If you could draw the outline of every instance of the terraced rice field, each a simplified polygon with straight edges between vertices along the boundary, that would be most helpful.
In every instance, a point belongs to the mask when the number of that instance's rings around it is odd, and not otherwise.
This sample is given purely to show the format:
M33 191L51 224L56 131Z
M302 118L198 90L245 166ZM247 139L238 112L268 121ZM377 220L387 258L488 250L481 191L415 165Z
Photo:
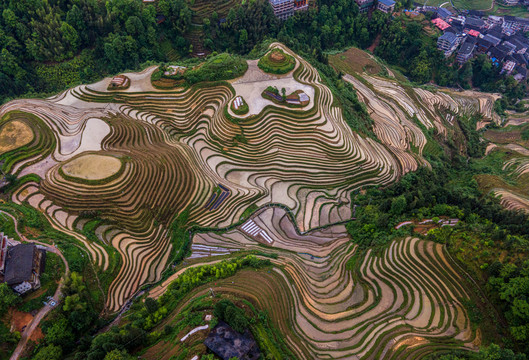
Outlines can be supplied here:
M231 293L249 300L268 311L277 328L281 330L289 346L300 358L337 359L408 359L421 358L434 351L457 348L473 349L480 340L479 334L472 330L463 302L469 297L441 244L410 238L394 242L380 254L375 254L370 250L361 254L350 241L343 225L336 225L301 235L284 208L272 207L260 211L237 229L221 234L212 232L194 235L193 245L231 251L254 249L276 254L273 271L264 272L244 272L211 286L216 293ZM353 256L355 260L354 271L347 270L347 264Z
M426 161L422 156L427 139L421 128L432 129L446 138L450 136L455 116L466 114L471 115L479 112L483 117L483 124L500 121L498 117L493 111L493 105L497 95L466 92L456 93L445 90L434 92L419 88L406 88L396 81L363 73L353 75L347 74L342 78L353 85L356 90L360 100L366 104L371 117L374 121L374 132L381 141L395 156L398 161L403 172L414 171L420 166L428 165Z
M343 223L352 219L351 192L368 186L390 184L406 173L428 165L422 156L427 140L422 128L433 129L448 137L454 115L466 112L479 112L493 122L490 101L464 95L405 88L396 82L375 76L347 76L370 111L380 142L356 135L346 123L328 87L323 84L315 68L280 43L271 44L295 58L295 70L285 75L264 74L252 60L245 76L225 82L200 83L190 87L165 90L154 88L150 81L154 66L141 72L123 74L131 80L130 88L108 92L109 78L94 84L79 86L46 100L16 100L0 108L0 119L25 122L35 135L25 146L28 151L4 164L4 169L20 177L31 173L41 176L41 182L26 182L13 192L14 203L27 203L42 212L56 229L71 235L86 247L94 264L104 271L110 268L108 247L117 249L122 265L109 288L106 306L109 313L119 310L144 284L158 282L174 255L169 227L178 214L188 213L188 225L222 230L194 234L190 262L149 293L153 297L161 296L169 283L189 267L220 261L223 257L252 250L272 252L274 268L269 272L241 272L235 279L221 280L214 290L244 296L268 312L298 358L413 359L440 349L472 349L479 340L479 332L472 331L463 303L469 296L441 245L412 238L394 242L381 253L359 252L347 234ZM290 92L301 89L311 97L308 106L294 109L278 106L259 96L263 89L276 83ZM243 92L250 109L249 115L236 117L228 108L235 97ZM95 229L96 242L81 235L93 212L102 220ZM257 209L248 219L248 211Z
M39 124L48 128L43 133L55 139L47 141L43 151L32 158L25 158L13 165L12 172L19 176L34 173L42 177L42 183L27 182L13 194L13 202L25 202L42 211L56 228L74 236L86 246L94 263L104 270L108 268L108 255L103 246L112 246L118 250L123 265L109 289L107 308L116 312L143 284L157 281L168 264L172 248L167 229L175 216L187 208L190 222L202 227L224 227L237 223L247 207L279 202L290 209L297 225L302 231L351 218L350 192L365 186L389 184L413 167L401 165L396 155L381 144L353 133L344 121L341 109L335 106L332 93L321 81L317 71L307 62L280 44L272 44L296 58L296 66L288 82L313 94L310 105L302 109L287 109L269 104L245 121L232 122L225 110L236 93L229 83L203 84L171 91L155 89L150 82L153 66L140 73L124 73L131 81L129 89L107 92L109 77L95 84L79 86L46 100L16 100L1 107L0 115L29 113L37 119L29 125L35 128ZM80 182L68 176L68 162L86 159L86 155L122 158L123 168L116 174L113 166L107 171L89 166L74 174L92 182ZM79 233L88 219L80 215L95 211L103 221L94 231L100 242L92 242ZM214 189L222 185L228 194L214 209L206 206ZM244 135L245 142L235 140ZM258 78L254 86L262 86Z
M497 188L499 189L493 189L492 191L494 195L499 197L502 205L508 210L521 211L529 213L529 197L515 193L515 192L505 189Z

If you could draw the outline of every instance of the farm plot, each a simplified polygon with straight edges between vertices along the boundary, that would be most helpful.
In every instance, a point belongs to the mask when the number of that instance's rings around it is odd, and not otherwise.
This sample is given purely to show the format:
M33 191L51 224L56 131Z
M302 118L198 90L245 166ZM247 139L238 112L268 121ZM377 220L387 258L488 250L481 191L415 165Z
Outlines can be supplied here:
M168 229L175 218L185 210L189 215L187 222L206 227L225 227L238 222L247 207L278 203L288 208L298 228L303 231L351 218L350 192L365 186L389 184L407 171L382 144L351 132L334 100L331 91L323 84L317 71L304 60L282 45L275 42L270 49L279 48L297 61L294 71L286 75L273 77L273 81L287 81L294 90L303 89L310 97L310 104L302 109L288 109L270 104L260 109L258 115L236 122L226 113L238 83L202 83L169 91L154 89L150 83L151 67L138 74L126 73L131 82L129 89L107 91L108 79L92 85L76 87L46 100L17 100L2 106L0 113L14 119L24 113L35 118L30 125L36 135L33 141L39 152L13 158L4 168L22 174L38 173L43 180L39 183L26 183L13 194L13 202L26 202L43 212L55 227L76 237L87 249L93 262L104 270L110 266L105 246L115 247L121 258L121 267L109 289L106 306L109 311L116 311L144 284L158 281L173 254ZM102 220L93 230L97 241L81 234L88 215L94 213ZM107 159L110 164L93 168L95 155L123 160L118 171L116 161ZM259 88L271 79L257 78L252 86ZM245 97L251 109L255 105L250 98ZM215 192L218 196L207 206Z
M14 120L6 123L1 126L0 131L0 154L13 150L28 144L32 141L34 136L32 129L28 125L21 121Z
M267 311L278 329L282 331L289 346L299 358L396 359L420 358L440 349L473 349L478 335L471 328L469 319L463 303L469 297L459 277L446 257L442 245L413 238L393 242L385 251L376 255L370 251L360 253L348 239L344 226L337 225L321 230L314 230L302 235L282 208L268 208L258 213L240 227L224 234L206 233L196 235L192 242L197 245L216 247L221 246L226 249L255 249L278 255L272 261L276 267L267 273L261 272L242 273L211 286L216 293L228 293L247 298ZM347 270L346 264L354 257L355 271ZM259 233L264 231L274 242L267 241Z
M102 180L118 173L122 165L120 160L114 157L94 154L90 154L81 156L66 163L61 168L61 169L65 175L86 180Z

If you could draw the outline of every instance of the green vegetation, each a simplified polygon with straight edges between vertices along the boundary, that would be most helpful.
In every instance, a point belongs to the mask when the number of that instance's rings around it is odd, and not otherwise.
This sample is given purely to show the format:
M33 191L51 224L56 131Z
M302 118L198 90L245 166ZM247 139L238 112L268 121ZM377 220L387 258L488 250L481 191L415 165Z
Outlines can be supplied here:
M490 9L493 3L492 0L453 0L453 6L458 9L465 10L486 10Z
M247 329L249 325L244 313L241 309L237 307L231 301L227 300L221 300L215 305L214 314L218 319L225 321L229 325L235 330L240 333L244 333Z
M186 71L184 77L187 83L191 85L199 82L208 81L213 81L228 80L242 76L246 71L248 67L247 63L242 57L225 53L209 58L205 63L191 70Z
M269 73L278 74L285 74L293 70L295 66L295 61L293 57L285 53L280 49L273 49L260 59L258 63L258 67L265 72Z

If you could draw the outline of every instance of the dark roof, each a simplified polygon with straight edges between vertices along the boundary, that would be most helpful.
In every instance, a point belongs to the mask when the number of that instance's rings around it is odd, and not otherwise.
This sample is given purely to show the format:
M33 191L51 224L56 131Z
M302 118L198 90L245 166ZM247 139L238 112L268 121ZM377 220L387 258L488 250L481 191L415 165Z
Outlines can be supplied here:
M526 48L527 50L528 46L528 45L526 41L523 41L523 40L513 36L513 37L509 39L509 42L516 46L517 50L520 50Z
M463 27L467 30L474 30L478 32L482 31L481 30L481 28L477 26L469 25L465 25L465 27Z
M477 41L478 46L482 47L483 48L487 49L492 46L492 43L486 39L484 38L478 38Z
M504 17L504 21L515 21L516 19L516 17L508 15L505 15Z
M505 57L504 61L511 61L517 64L519 64L517 60L511 55L509 55Z
M481 19L472 17L467 17L465 22L465 26L474 26L480 28L484 26L486 22Z
M497 47L493 47L495 48L491 48L489 52L491 58L495 58L499 61L502 61L507 55L507 54Z
M461 29L456 26L451 26L445 29L445 33L448 32L449 32L456 35L461 33L462 31L462 29Z
M453 15L453 13L452 12L445 8L438 8L437 11L438 16L445 18Z
M477 43L478 40L479 39L472 36L467 36L466 40L463 42L466 43L474 45Z
M507 45L508 44L503 43L503 44L497 46L496 48L501 51L507 54L512 51L513 51L513 49L512 47Z
M481 17L485 15L484 12L476 10L470 10L469 9L468 14L472 16Z
M487 35L489 35L501 40L502 39L506 36L503 33L497 29L491 29L487 31L485 31L486 36Z
M31 279L33 268L33 260L35 253L37 250L35 244L21 244L9 248L7 254L5 266L5 275L4 280L9 285L14 285Z
M526 57L521 54L513 54L512 56L515 58L517 63L523 65L527 65L528 63Z
M452 25L458 25L462 26L463 24L463 20L457 18L453 18L450 23Z
M497 46L501 41L501 39L489 34L488 34L483 37L483 40L485 40L492 44L492 45Z
M204 342L205 346L209 348L213 352L222 359L225 360L235 357L241 360L248 360L259 359L260 353L257 345L248 330L243 334L238 333L225 323L221 321L219 321L218 325L213 328Z
M519 65L515 67L516 72L524 76L525 77L527 76L528 70L525 68Z
M438 38L441 40L445 40L452 44L453 44L457 41L457 37L452 33L450 32L446 32Z
M460 48L458 52L458 54L468 55L472 53L475 47L475 44L467 41L465 41Z

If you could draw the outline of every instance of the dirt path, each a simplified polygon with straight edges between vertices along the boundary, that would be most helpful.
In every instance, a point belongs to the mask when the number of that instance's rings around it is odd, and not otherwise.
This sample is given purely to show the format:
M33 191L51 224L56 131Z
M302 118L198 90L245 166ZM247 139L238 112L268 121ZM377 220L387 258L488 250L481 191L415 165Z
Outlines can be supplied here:
M43 308L42 307L32 320L26 327L21 336L21 338L15 350L9 360L15 360L19 359L24 350L27 343L33 334L35 330L39 325L41 320L55 307L48 304L49 302ZM52 252L60 256L65 266L65 273L53 297L53 298L57 305L62 297L62 287L64 286L64 282L69 272L69 266L67 261L59 249L53 245L51 245L34 240L27 239L26 237L19 232L17 219L12 215L1 210L0 213L9 216L14 221L15 227L15 231L21 240L37 244L45 247L46 251Z
M382 34L378 34L374 41L367 49L368 50L369 50L372 54L380 42Z

